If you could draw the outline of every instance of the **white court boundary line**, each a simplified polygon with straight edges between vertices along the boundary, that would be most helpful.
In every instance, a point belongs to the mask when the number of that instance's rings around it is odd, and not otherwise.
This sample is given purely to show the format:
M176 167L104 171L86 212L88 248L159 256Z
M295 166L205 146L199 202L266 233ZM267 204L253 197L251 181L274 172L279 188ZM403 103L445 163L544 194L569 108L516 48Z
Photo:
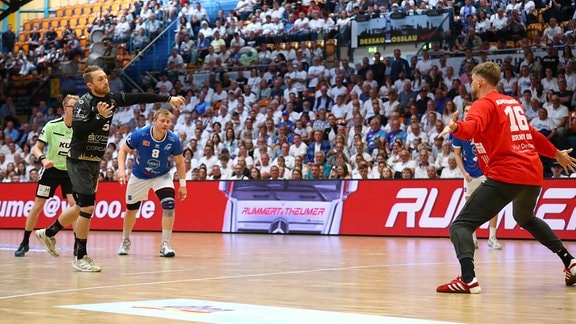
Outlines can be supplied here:
M130 287L135 287L167 284L191 282L195 282L221 280L237 279L287 275L296 274L313 273L317 272L330 271L356 270L391 267L402 266L414 266L437 265L452 264L456 262L434 262L432 263L416 263L394 264L387 264L345 267L325 268L302 270L283 271L279 272L260 273L240 275L212 277L186 279L166 281L147 282L143 283L125 284L100 286L81 288L54 290L5 296L0 297L0 300L5 300L24 297L47 295L53 294L84 291L106 289L112 289ZM545 262L549 260L536 260L533 259L520 261L516 260L510 262L518 263L529 262ZM189 269L183 269L181 270L176 270L160 271L155 273L183 271L189 271ZM485 261L481 262L476 262L476 264L485 264L492 263L495 261ZM149 274L155 272L145 272L141 274ZM132 273L132 275L137 274L141 273Z

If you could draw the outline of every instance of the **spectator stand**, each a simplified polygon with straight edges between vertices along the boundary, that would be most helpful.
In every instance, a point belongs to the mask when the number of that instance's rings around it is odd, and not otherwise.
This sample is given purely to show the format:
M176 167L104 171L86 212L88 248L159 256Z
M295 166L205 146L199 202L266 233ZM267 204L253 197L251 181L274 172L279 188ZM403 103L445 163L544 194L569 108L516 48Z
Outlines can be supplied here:
M410 166L411 162L399 158L417 161L420 150L426 149L431 157L429 163L434 165L446 143L426 140L412 134L412 123L417 123L430 140L442 125L445 103L451 101L460 104L470 96L468 88L450 89L450 85L439 80L438 72L445 73L448 66L460 66L467 56L479 62L483 60L501 60L503 67L512 67L516 76L527 51L533 53L539 64L548 53L540 29L525 40L506 40L494 43L484 41L480 50L456 49L432 42L427 50L435 67L426 73L406 73L406 80L392 79L389 74L378 76L378 81L367 73L374 70L372 54L367 53L357 63L338 59L329 46L335 40L323 37L304 41L297 38L299 34L288 33L279 38L260 37L249 28L256 13L264 14L266 8L254 9L241 24L243 46L231 47L233 35L227 33L225 54L232 58L218 61L217 55L198 61L186 60L179 63L180 39L176 40L177 17L172 16L174 7L161 8L166 26L138 52L130 45L122 47L122 56L133 55L138 59L116 62L124 71L121 75L132 75L125 90L136 87L186 96L187 104L182 114L175 116L174 129L181 137L186 149L185 157L190 160L190 177L195 180L211 179L212 166L218 162L225 176L238 165L243 165L246 177L254 167L270 167L260 158L266 154L273 161L277 160L284 178L290 179L292 174L310 177L310 169L319 167L332 176L327 168L345 164L353 177L361 177L380 178L384 170ZM147 107L122 107L121 119L111 131L110 142L118 146L133 127L140 127L150 122L150 114L158 105ZM258 53L258 61L251 64L239 64L239 57L253 50L241 50L247 44ZM415 55L403 51L401 55L410 61L408 71L417 70L424 53ZM46 112L25 117L21 120L36 123L56 115L48 109L39 109ZM569 118L568 135L562 145L574 146L574 118ZM309 147L320 146L325 160L301 146L292 148L300 140ZM107 167L114 167L115 150L105 154ZM562 49L571 36L566 34L551 48ZM559 23L564 33L572 29L573 21ZM52 73L60 73L66 54L52 69ZM382 61L393 60L391 51L382 51ZM418 111L419 107L434 110L425 116ZM156 88L158 83L172 86L172 90ZM286 144L290 144L288 152L293 152L292 159L285 155ZM89 32L85 40L87 48L92 45ZM372 127L378 128L377 118L381 122L379 130L385 131L386 137ZM307 163L302 163L302 156L314 157ZM407 44L385 44L397 49ZM208 28L218 29L212 20ZM412 14L424 14L426 10L422 9ZM375 49L380 51L383 44L376 44ZM562 78L562 72L550 77ZM414 43L407 43L417 53ZM34 24L27 25L32 34ZM570 112L574 112L574 105L570 104ZM296 12L306 11L301 6ZM82 67L82 58L76 66ZM443 167L440 162L436 173ZM305 77L297 76L300 70ZM459 80L463 75L456 71ZM59 19L58 26L66 19ZM241 102L243 109L236 108ZM542 105L548 103L544 97Z

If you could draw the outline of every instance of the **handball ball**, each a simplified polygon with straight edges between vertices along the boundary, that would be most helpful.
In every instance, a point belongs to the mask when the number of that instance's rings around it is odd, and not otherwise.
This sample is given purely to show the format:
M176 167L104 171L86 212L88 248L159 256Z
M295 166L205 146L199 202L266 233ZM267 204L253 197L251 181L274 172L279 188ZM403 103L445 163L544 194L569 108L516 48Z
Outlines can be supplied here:
M246 66L257 64L258 60L258 53L256 49L250 46L245 46L240 49L238 53L238 61L241 65Z

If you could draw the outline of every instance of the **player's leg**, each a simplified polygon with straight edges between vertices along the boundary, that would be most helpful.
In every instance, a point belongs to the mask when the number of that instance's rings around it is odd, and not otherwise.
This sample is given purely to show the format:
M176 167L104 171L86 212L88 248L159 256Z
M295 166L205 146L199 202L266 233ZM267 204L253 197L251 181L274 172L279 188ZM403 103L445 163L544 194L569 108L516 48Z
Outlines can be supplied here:
M21 257L25 256L25 254L29 249L29 239L32 232L37 222L39 215L43 208L46 201L46 199L37 197L36 198L33 205L27 217L23 236L22 240L18 248L14 254L17 257Z
M147 199L150 186L148 181L143 179L139 179L134 176L131 176L128 182L126 192L126 208L123 221L123 239L118 250L118 255L127 255L130 248L131 247L130 236L136 221L136 216L141 204L141 201Z
M95 162L74 160L68 159L67 164L70 177L74 191L74 195L79 211L74 227L75 234L76 256L72 264L73 269L84 272L98 272L102 270L87 254L87 243L91 219L94 209L96 195L98 183L99 169L99 163Z
M77 205L74 196L74 203L70 203L72 191L73 184L71 178L74 177L78 186L84 186L85 182L83 174L86 171L81 169L77 166L77 162L73 162L71 163L67 161L67 165L68 171L65 176L59 178L59 183L61 186L62 193L68 197L69 207L60 214L56 221L46 228L35 231L35 235L38 239L46 248L49 254L55 256L59 256L59 254L55 247L56 243L54 236L61 230L67 226L74 223L78 217L80 210L79 206Z
M170 240L173 228L175 215L174 211L175 209L175 191L173 182L169 175L165 175L154 179L154 185L155 192L160 201L163 210L162 223L162 244L160 252L160 255L164 257L171 257L175 256L175 252L170 245Z
M23 239L18 248L15 252L15 256L20 257L25 256L25 254L29 249L29 238L38 220L39 215L43 208L48 198L53 197L55 191L59 184L56 178L52 176L54 172L52 168L47 170L43 169L37 187L35 201L28 215L27 216Z
M451 240L455 248L457 256L461 266L461 276L454 280L437 288L437 292L460 293L479 293L481 289L476 279L474 267L474 245L472 237L472 233L481 225L489 220L495 214L510 202L514 198L513 192L508 192L505 184L488 179L479 186L473 193L453 223L450 228Z
M122 241L118 250L118 255L127 255L130 249L131 245L130 237L131 233L136 221L136 216L142 202L138 201L138 202L130 204L131 203L126 203L126 211L124 212L123 227L123 237Z
M48 199L44 198L36 197L33 205L28 215L27 214L27 218L25 226L25 231L30 232L33 230L38 220L39 215L43 208L47 200Z
M90 223L91 219L94 209L94 204L95 194L74 194L79 197L78 203L80 212L78 217L75 223L74 228L77 239L77 244L82 243L79 241L84 241L84 245L83 243L82 246L78 246L77 251L77 256L81 259L86 253L86 243L90 227ZM92 201L91 203L88 201Z
M50 237L54 236L62 229L70 225L74 226L79 214L80 210L79 206L77 205L76 200L72 191L72 186L69 179L68 179L61 185L62 195L66 197L68 204L68 208L65 209L58 218L51 226L46 229L46 235Z
M559 238L545 221L535 216L533 211L539 195L541 188L534 186L523 186L524 190L517 196L513 203L514 217L516 221L522 228L526 230L539 242L558 255L562 261L565 267L565 281L566 285L572 285L576 283L576 261L572 255L566 249Z
M175 207L175 193L174 188L162 188L162 189L155 191L160 201L163 210L162 219L162 244L160 252L160 255L164 257L175 257L175 251L171 248L170 241L174 223L175 215L174 211Z
M68 177L68 182L69 186L62 185L62 190L63 196L65 196L67 200L68 204L68 207L72 207L76 205L76 202L73 195L72 191L72 187ZM73 255L76 256L76 241L74 241L73 251ZM75 222L72 222L74 237L75 233L74 228Z
M490 248L499 250L503 248L501 244L498 240L496 236L498 220L498 216L496 214L494 217L490 219L489 224L489 234L488 245Z
M87 242L91 219L94 209L95 194L87 195L89 194L82 194L74 193L77 198L77 203L79 207L79 216L76 221L74 226L75 256L72 266L75 270L85 272L97 272L101 271L100 266L96 265L92 259L87 254Z
M61 187L62 197L66 197L66 199L68 203L68 208L73 207L76 205L76 201L73 194L72 184L69 177L67 176L66 178L62 180ZM75 219L74 218L71 222L73 226L74 224Z
M466 180L467 179L463 179L464 183L464 190L465 200L468 201L473 191L479 186L481 182L479 178L472 178L471 182ZM478 249L479 245L476 233L476 231L475 230L472 234L473 241L475 249Z
M493 249L501 249L502 247L496 238L496 234L497 222L498 220L497 215L490 219L489 224L489 233L488 246ZM467 201L470 196L486 179L486 177L482 175L482 176L473 179L469 182L465 180L465 197ZM476 234L476 230L473 233L473 239L476 250L478 247L478 240Z

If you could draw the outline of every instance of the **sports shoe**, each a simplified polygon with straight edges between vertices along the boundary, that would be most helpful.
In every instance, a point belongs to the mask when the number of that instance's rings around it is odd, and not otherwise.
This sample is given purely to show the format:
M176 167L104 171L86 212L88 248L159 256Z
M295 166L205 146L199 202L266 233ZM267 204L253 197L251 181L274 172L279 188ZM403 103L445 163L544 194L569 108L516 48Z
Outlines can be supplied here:
M74 259L72 266L75 270L82 272L99 272L101 271L101 267L95 264L93 260L89 257L86 254L82 259L78 259L76 256Z
M565 268L564 273L565 271L565 284L568 286L574 285L576 282L576 259L572 259L569 266Z
M59 257L59 252L57 251L55 246L56 244L56 239L53 237L48 237L46 234L46 229L35 230L35 235L39 241L43 244L49 254L55 257Z
M21 243L18 248L14 253L14 256L17 257L24 257L26 252L30 251L29 250L29 248L28 244Z
M175 251L169 246L167 242L163 242L160 251L160 256L163 257L174 257L175 255Z
M500 250L502 249L502 245L499 242L496 237L490 237L488 240L488 246L493 249Z
M131 244L130 240L128 239L124 239L121 244L118 250L118 255L128 255L128 251L130 250Z
M476 278L475 278L468 284L464 282L460 276L448 283L437 287L436 291L442 293L458 293L477 294L481 292L481 288Z

